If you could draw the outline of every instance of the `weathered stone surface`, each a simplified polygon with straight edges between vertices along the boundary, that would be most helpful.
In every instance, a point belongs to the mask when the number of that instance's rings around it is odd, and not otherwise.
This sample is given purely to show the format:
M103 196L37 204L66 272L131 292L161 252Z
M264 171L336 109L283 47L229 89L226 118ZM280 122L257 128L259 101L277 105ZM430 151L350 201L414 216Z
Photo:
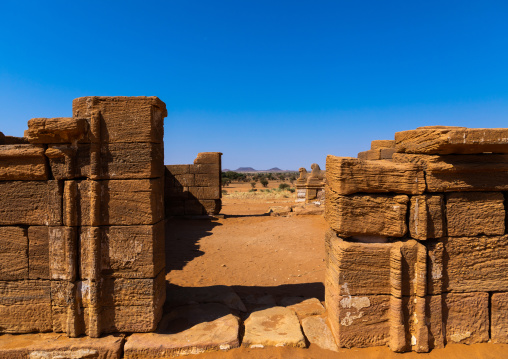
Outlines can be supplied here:
M215 173L195 174L195 185L198 186L214 186L219 187L220 185L220 175L218 171Z
M404 296L426 296L426 251L423 245L414 240L410 240L387 243L364 243L347 241L339 237L332 231L328 231L325 238L327 254L327 267L326 278L328 286L342 296L362 296L369 295L390 294L400 298Z
M49 245L49 268L50 278L54 280L62 280L73 281L76 279L77 247L77 239L76 228L59 226L61 227L49 227L48 231Z
M69 143L76 142L85 138L87 134L89 125L85 119L75 118L34 118L28 121L28 130L25 131L25 136L30 143L46 144L55 143Z
M90 118L94 112L100 112L100 138L102 142L144 142L163 143L163 120L167 113L165 104L156 97L101 97L93 96L91 97L82 97L73 100L73 116L77 118ZM91 131L90 138L98 138L98 134Z
M115 277L132 278L151 278L156 276L165 266L164 220L154 225L134 226L106 226L100 227L101 249L101 274ZM79 240L80 246L80 272L82 278L89 278L92 264L90 245L90 241L92 238L91 227L81 227Z
M179 308L165 316L161 322L157 333L141 334L134 334L128 337L124 349L124 359L157 358L169 358L213 351L228 350L239 346L239 319L235 316L224 306L220 304L203 304Z
M320 316L311 316L303 319L301 323L305 336L312 345L316 345L323 349L334 351L338 351L338 348L335 342L333 335L324 318Z
M443 307L443 317L445 324L446 343L454 343L471 344L485 342L489 340L489 293L449 293L443 295L444 300Z
M154 224L162 220L164 216L163 199L163 180L161 179L131 180L113 180L99 181L100 187L100 223L97 225L145 225ZM90 193L95 181L82 180L84 181L78 181L78 197L79 201L78 210L79 224L86 226L92 225L92 221L90 217L91 209L91 200ZM68 210L65 198L70 197L71 200L76 197L71 193L64 192L64 213ZM74 225L66 222L65 225Z
M187 164L183 165L167 165L165 166L166 170L166 175L174 175L189 174L191 165Z
M508 129L504 128L487 129L477 128L470 129L462 127L447 127L439 126L433 127L419 128L415 130L404 131L395 133L396 148L397 152L428 154L477 154L486 152L499 153L508 153Z
M429 352L429 332L426 323L426 297L411 296L400 298L390 297L390 304L389 323L390 327L388 344L393 351L398 352L412 351L419 352Z
M375 148L377 149L373 149L366 151L359 152L357 156L359 160L391 160L393 155L395 152L395 148Z
M398 237L404 237L407 231L406 217L408 197L404 195L388 196L390 195L360 195L342 196L336 193L328 186L326 191L327 197L325 208L325 216L331 228L335 230L338 234L345 236L366 235Z
M443 292L487 292L508 291L508 279L505 274L508 269L508 250L506 246L508 236L494 237L479 236L481 237L454 237L444 238L437 243L429 244L428 249L429 263L428 272L429 284L428 282L429 294L437 294Z
M393 162L404 163L413 163L422 165L426 174L427 192L495 191L501 191L508 190L508 156L496 154L470 155L445 155L441 156L404 154L400 153L396 153L393 157Z
M389 161L366 161L348 157L339 157L327 155L327 165L326 178L328 186L336 193L340 195L347 195L361 192L370 193L385 193L390 192L406 194L422 194L425 190L425 181L423 171L420 166L408 163L406 164L396 163Z
M448 236L472 236L484 234L485 235L503 235L505 232L505 221L504 198L503 194L499 192L469 192L465 193L452 193L446 195L446 208L448 228Z
M28 262L28 240L26 230L20 227L0 227L0 280L19 280L28 279L28 271L29 267Z
M32 226L28 228L28 234L29 258L28 256L29 264L29 279L50 279L49 242L49 229L45 226Z
M360 296L341 296L336 291L332 290L326 284L326 304L330 326L338 346L347 348L356 347L365 347L386 345L388 343L390 326L389 318L390 316L390 295Z
M373 150L383 148L395 148L395 141L393 140L375 140L371 141L371 150Z
M48 174L46 168L46 160L44 156L44 149L42 145L20 144L13 145L4 145L0 146L0 180L48 180Z
M194 161L194 164L220 164L221 160L222 153L218 152L201 152L203 153L199 153Z
M96 179L132 179L153 178L162 177L164 172L163 157L163 143L106 143L101 145L98 173L95 173ZM76 148L69 144L63 144L61 145L50 145L45 153L49 160L52 173L55 179L70 179L91 176L90 155L90 144L79 144Z
M51 315L50 282L39 280L25 280L23 281L0 281L0 333L17 333L46 332L52 330Z
M273 307L261 311L253 312L245 321L245 334L242 343L242 347L255 348L262 348L268 346L280 346L305 347L305 340L300 328L300 323L295 313L290 309L282 307Z
M446 236L446 220L445 213L444 196L439 194L432 195L411 196L409 223L409 231L412 238L420 240L439 238Z
M189 187L189 193L196 198L201 200L202 199L219 199L220 197L220 187L218 186L215 186L211 187Z
M61 200L62 187L57 181L0 181L0 225L5 225L9 226L16 225L57 225L61 224L62 215Z
M68 338L60 334L54 333L49 333L45 334L35 334L13 335L7 334L0 336L0 357L4 359L120 359L124 340L122 336L107 336L100 338L91 338L87 337L75 338Z
M491 331L490 329L492 342L497 343L508 343L508 292L503 292L501 293L493 293L491 297Z
M307 317L312 316L324 314L325 310L319 299L315 298L291 297L287 297L280 300L280 305L285 306L294 311L297 315L300 320Z

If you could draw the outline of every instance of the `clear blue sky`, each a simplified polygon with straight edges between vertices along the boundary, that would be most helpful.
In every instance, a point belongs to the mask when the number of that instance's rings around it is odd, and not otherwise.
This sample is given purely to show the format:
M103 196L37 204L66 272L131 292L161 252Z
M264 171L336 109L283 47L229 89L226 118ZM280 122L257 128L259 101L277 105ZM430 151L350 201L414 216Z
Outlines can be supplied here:
M394 132L424 125L459 125L471 127L508 127L508 1L265 1L261 0L201 1L184 0L148 1L0 1L0 132L21 136L30 117L70 116L72 98L91 95L156 95L167 104L168 114L165 124L165 163L191 163L199 151L223 151L223 167L233 169L243 166L265 169L276 166L286 169L296 169L317 162L324 168L326 154L355 156L357 152L368 149L372 139L392 139Z

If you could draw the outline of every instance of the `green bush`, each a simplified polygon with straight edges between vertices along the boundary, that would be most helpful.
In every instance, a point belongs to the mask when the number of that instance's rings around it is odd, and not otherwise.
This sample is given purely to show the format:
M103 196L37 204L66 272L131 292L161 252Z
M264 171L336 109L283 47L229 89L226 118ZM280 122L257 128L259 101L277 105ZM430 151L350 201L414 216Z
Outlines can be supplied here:
M262 186L266 188L267 187L269 183L267 179L263 178L260 180L260 182L262 185Z
M282 190L289 189L290 187L290 185L286 183L283 183L279 184L279 189Z

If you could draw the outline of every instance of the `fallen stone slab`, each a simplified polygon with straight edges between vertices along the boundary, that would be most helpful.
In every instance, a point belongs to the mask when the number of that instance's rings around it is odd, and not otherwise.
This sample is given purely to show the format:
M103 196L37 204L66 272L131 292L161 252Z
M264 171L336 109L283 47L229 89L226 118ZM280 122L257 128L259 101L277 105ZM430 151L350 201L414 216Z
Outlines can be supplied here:
M292 210L291 206L273 206L275 207L270 207L268 213L272 216L278 217L279 216L288 216L292 211Z
M124 349L124 359L170 358L192 354L198 354L211 351L228 350L239 346L239 318L234 316L226 306L215 303L194 305L178 308L164 316L156 333L134 334L128 337Z
M254 312L249 316L245 322L245 333L242 344L243 347L254 348L263 348L267 346L284 347L282 346L295 347L300 347L302 348L306 346L305 340L301 330L299 321L295 313L290 309L282 307L274 307Z
M320 316L310 316L302 319L302 327L306 337L311 344L316 345L323 349L335 351L338 351L338 348L332 333L326 322L324 318Z
M80 338L69 338L60 333L47 333L45 334L34 334L12 335L7 334L0 336L0 357L3 359L100 359L120 359L124 340L124 336L113 335L97 338L82 337Z
M319 315L324 313L325 309L321 303L317 298L291 297L286 297L281 300L280 304L294 311L297 315L300 320L305 318L311 316Z

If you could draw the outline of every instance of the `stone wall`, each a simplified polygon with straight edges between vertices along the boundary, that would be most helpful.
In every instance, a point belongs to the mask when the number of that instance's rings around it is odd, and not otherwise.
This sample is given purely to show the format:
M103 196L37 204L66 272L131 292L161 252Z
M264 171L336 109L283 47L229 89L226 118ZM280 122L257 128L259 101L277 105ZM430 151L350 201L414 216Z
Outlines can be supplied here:
M395 134L395 141L374 141L371 150L359 154L359 158L327 156L327 187L326 218L330 226L326 239L327 252L326 303L330 322L339 347L361 347L388 345L392 350L425 352L452 343L468 344L485 342L508 343L508 236L506 232L506 192L508 188L508 129L474 129L443 127L427 127Z
M165 297L163 124L166 113L165 104L156 97L84 97L73 100L73 118L36 118L30 120L24 138L0 136L0 333L62 332L72 337L84 334L95 337L112 332L149 332L155 329L161 317Z
M222 196L221 187L221 159L222 153L218 152L206 152L199 153L193 164L177 165L167 165L165 172L165 207L167 216L194 215L214 215L219 214L222 204L221 200Z

